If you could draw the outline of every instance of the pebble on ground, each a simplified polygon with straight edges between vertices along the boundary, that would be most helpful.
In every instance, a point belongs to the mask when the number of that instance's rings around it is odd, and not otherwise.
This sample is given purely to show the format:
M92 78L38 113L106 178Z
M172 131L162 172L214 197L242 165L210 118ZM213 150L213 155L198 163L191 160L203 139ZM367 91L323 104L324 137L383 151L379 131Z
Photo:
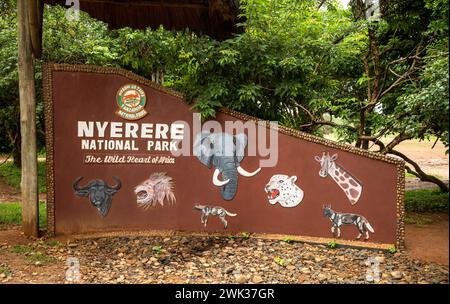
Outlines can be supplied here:
M448 268L437 264L427 263L412 259L405 253L392 254L384 251L363 249L341 248L331 249L324 245L311 245L298 242L288 243L283 241L252 238L198 237L173 236L169 237L139 237L114 237L76 240L56 247L46 246L40 250L55 258L67 273L67 258L75 258L80 263L78 283L330 283L334 284L345 283L425 283L448 283ZM20 281L12 268L9 278L0 278L0 281ZM64 275L60 275L60 283L68 283Z

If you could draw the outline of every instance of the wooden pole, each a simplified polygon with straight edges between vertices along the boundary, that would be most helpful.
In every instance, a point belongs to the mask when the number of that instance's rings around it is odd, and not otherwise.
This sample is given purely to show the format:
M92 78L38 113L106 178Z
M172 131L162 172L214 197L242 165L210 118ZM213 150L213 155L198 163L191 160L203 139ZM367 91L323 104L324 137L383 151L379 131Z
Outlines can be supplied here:
M22 177L21 181L22 203L22 225L25 235L30 236L39 237L38 216L38 190L37 167L36 138L36 111L35 88L35 59L33 54L33 50L29 17L31 6L34 1L24 0L18 0L17 4L18 14L18 30L19 46L18 50L19 84L20 108L20 123L22 139L21 145L22 153Z

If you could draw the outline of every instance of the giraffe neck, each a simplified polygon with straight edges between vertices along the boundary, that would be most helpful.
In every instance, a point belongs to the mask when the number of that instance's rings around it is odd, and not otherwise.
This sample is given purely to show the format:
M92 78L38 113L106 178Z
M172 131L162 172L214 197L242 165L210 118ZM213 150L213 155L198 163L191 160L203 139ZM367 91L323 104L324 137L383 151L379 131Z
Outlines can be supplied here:
M355 204L359 199L361 195L362 191L362 186L359 181L355 179L352 175L339 165L334 162L334 166L330 166L329 174L344 192L349 200L351 204Z

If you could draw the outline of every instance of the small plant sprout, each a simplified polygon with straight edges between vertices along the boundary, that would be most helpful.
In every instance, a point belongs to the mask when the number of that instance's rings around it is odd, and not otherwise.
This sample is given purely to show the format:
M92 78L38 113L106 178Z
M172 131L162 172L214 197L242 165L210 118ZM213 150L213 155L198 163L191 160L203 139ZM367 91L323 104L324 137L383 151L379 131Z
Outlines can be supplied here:
M49 240L46 244L47 246L54 247L58 247L62 246L62 243L58 241L54 240L50 241Z
M283 238L282 241L288 244L292 244L294 241L293 237L289 236L287 236Z
M388 252L392 254L395 254L397 252L397 248L394 246L392 246L388 248Z
M24 245L17 245L12 247L11 246L10 250L12 253L23 254L28 254L32 252L33 250L34 249L30 246Z
M244 232L242 233L242 237L244 240L248 240L250 237L250 233L248 232Z
M55 257L51 256L48 255L40 251L35 251L37 252L32 252L29 254L25 256L25 260L29 262L31 264L33 264L37 266L47 265L56 263L57 259Z
M162 249L162 247L160 246L154 246L153 245L152 250L154 254L158 254L161 253Z
M276 263L281 266L284 266L285 264L285 260L282 258L278 256L277 255L274 259L275 263Z
M331 241L327 243L328 248L333 249L335 249L337 247L337 243L335 241Z
M2 264L0 264L0 277L4 276L5 277L10 277L12 273L12 272L8 265Z

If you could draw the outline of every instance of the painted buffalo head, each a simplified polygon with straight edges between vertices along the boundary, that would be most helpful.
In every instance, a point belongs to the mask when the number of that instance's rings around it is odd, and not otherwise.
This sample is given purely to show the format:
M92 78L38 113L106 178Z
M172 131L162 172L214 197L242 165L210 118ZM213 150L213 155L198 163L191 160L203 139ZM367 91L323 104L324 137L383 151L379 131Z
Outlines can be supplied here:
M89 197L89 200L94 207L96 207L101 216L106 216L111 208L112 197L121 187L121 181L117 177L113 177L117 184L113 186L109 186L104 180L98 179L91 180L86 186L82 187L79 186L79 182L84 178L80 175L73 183L73 188L77 196L84 197Z

